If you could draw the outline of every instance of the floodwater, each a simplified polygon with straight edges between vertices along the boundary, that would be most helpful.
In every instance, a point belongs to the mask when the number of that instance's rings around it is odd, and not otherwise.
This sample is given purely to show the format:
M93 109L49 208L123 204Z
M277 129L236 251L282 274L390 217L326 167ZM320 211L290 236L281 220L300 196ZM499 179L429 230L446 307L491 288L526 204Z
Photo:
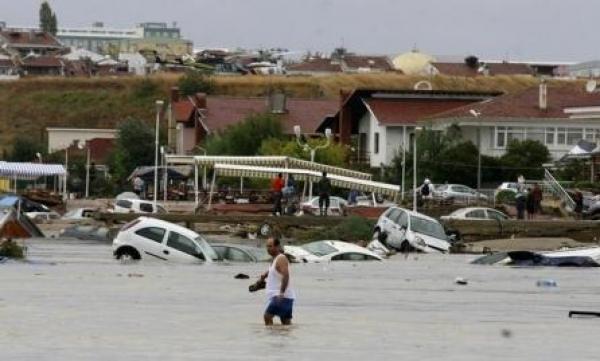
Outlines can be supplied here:
M233 276L241 272L256 278L267 265L175 265L153 261L124 264L112 259L109 245L71 241L46 240L29 243L30 263L8 262L0 264L0 360L382 360L386 359L457 360L598 360L600 344L597 340L600 319L568 319L568 310L600 310L600 271L596 269L519 268L469 265L472 256L426 255L397 256L385 262L293 265L292 279L298 294L293 327L264 328L261 317L265 303L264 292L248 293L247 286L254 280L236 280ZM556 280L558 288L537 288L536 281L549 278ZM456 276L469 279L468 286L454 284Z

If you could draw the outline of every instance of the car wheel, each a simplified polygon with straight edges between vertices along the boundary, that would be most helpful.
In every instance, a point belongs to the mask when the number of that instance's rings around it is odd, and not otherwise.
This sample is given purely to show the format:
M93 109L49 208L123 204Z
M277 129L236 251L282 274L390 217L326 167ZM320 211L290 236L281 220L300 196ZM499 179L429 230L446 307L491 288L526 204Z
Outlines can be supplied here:
M126 261L139 260L141 259L139 252L135 249L131 247L123 247L117 251L116 256L117 259L122 261Z
M264 223L260 228L259 230L260 234L264 237L266 237L270 235L272 230L270 225L268 223Z
M407 240L406 240L401 243L399 251L403 253L408 253L413 251L414 249L411 245Z

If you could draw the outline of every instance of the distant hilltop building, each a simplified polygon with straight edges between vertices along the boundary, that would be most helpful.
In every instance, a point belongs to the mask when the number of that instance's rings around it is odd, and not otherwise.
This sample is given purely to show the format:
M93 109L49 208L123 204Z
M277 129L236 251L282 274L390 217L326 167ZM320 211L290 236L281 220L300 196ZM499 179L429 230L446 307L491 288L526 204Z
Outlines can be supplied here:
M164 59L169 56L178 57L193 53L193 42L182 38L180 29L175 22L171 26L163 22L149 22L138 24L135 28L127 29L106 28L102 22L96 22L90 27L67 27L59 28L55 38L64 46L85 49L99 54L115 56L120 53L154 53ZM0 22L0 29L5 32L24 33L30 32L35 33L42 33L36 28L7 28L5 22Z

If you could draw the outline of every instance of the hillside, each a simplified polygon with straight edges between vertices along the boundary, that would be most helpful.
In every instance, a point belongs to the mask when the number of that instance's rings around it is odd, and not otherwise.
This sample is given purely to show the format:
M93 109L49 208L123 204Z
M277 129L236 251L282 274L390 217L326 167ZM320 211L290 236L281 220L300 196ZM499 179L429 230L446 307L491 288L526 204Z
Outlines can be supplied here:
M167 99L169 89L177 83L178 75L162 75L145 79L141 78L98 78L88 79L50 78L26 79L14 82L0 82L0 151L11 148L13 139L19 135L28 135L43 142L46 140L45 127L74 127L107 128L114 127L121 121L129 117L145 119L151 122L154 118L154 108L153 104L155 99ZM348 90L358 87L373 87L393 89L410 89L420 78L386 74L370 75L340 75L321 77L259 77L255 76L235 77L215 77L215 93L236 96L262 96L270 89L283 89L291 95L298 97L318 97L337 98L341 88ZM506 92L515 92L536 84L537 80L530 77L499 77L464 78L436 77L430 79L435 89L452 90L498 90Z

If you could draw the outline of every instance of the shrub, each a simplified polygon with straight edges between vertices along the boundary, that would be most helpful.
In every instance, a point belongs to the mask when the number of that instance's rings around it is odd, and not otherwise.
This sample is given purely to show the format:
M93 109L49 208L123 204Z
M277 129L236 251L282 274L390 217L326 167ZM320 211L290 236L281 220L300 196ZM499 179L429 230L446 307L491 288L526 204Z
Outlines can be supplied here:
M516 193L512 191L508 190L501 190L496 196L496 202L497 204L501 204L514 205L515 203L515 199Z
M20 259L24 258L25 256L24 248L15 242L9 239L0 244L0 256L4 257Z
M192 95L198 93L204 93L211 94L214 90L214 84L213 80L209 77L198 72L194 71L191 71L179 79L178 86L180 90L183 95Z
M356 216L351 216L340 222L336 227L325 229L313 229L306 231L296 232L295 236L299 241L308 242L323 240L340 240L348 242L356 242L371 239L373 233L374 221Z

